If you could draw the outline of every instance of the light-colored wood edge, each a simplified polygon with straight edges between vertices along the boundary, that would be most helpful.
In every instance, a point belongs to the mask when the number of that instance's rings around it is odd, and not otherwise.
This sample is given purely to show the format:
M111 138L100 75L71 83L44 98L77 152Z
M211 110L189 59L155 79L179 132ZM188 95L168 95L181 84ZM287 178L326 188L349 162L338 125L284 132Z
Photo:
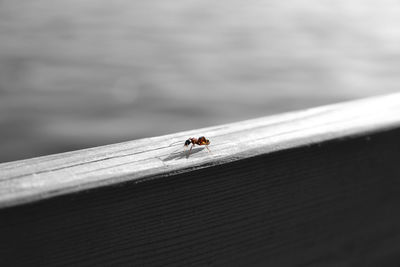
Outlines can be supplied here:
M367 135L367 133L400 127L400 93L393 94L331 105L228 124L138 140L24 160L0 164L0 208L18 205L69 193L129 181L141 182L145 179L152 179L221 164L272 152L355 135ZM210 141L211 154L203 147L194 148L189 158L183 149L183 143L189 137L197 137L205 135Z

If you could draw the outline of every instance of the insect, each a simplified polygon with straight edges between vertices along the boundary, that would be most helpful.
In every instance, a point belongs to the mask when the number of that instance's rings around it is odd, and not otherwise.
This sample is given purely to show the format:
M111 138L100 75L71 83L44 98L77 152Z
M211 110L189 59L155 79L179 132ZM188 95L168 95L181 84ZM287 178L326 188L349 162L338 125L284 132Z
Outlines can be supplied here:
M187 158L188 156L189 158L192 148L196 145L200 145L198 146L204 145L207 149L210 153L211 152L208 146L210 143L210 141L203 136L202 136L198 138L194 138L192 137L187 139L184 144L184 147L188 147L191 143L192 144L189 150Z

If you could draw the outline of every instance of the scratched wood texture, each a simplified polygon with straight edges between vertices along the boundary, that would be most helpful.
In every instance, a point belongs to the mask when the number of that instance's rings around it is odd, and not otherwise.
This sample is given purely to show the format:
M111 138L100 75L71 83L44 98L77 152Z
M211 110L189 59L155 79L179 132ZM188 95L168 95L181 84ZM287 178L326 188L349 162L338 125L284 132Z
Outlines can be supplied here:
M400 262L400 179L400 140L400 93L237 123L85 150L8 163L0 164L0 237L0 266L110 265L161 266L254 266L276 265L319 266L324 265L339 266L397 266ZM182 140L194 134L204 134L210 138L212 154L197 148L188 159L182 151Z
M273 116L162 136L142 139L111 145L0 164L0 207L6 207L101 186L116 184L125 181L137 181L180 172L186 172L215 165L219 165L241 159L332 139L342 138L348 136L376 131L400 125L400 93L315 108ZM187 137L204 135L211 140L210 154L202 147L193 148L190 158L183 150L183 144Z

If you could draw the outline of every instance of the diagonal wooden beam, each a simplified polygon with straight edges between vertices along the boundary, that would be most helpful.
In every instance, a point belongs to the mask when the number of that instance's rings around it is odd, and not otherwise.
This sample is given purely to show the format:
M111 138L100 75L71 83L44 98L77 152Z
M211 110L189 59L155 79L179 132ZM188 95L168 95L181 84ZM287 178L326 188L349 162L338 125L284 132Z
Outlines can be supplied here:
M0 164L0 207L13 206L88 189L131 181L139 182L146 179L154 179L175 174L228 163L239 160L283 150L356 135L366 136L370 133L400 127L400 94L392 94L298 111L228 124L176 133L157 137L147 138L121 143L18 161ZM188 158L183 149L184 141L189 137L197 137L203 135L210 139L212 153L207 153L203 147L195 147Z

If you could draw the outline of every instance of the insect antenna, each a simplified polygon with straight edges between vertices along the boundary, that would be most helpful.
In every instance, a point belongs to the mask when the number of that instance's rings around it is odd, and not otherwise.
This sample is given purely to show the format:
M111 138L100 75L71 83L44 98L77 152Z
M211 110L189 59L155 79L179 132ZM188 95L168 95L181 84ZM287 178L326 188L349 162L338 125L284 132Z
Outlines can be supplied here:
M177 141L172 143L168 146L170 147L176 144L182 143L182 141Z

